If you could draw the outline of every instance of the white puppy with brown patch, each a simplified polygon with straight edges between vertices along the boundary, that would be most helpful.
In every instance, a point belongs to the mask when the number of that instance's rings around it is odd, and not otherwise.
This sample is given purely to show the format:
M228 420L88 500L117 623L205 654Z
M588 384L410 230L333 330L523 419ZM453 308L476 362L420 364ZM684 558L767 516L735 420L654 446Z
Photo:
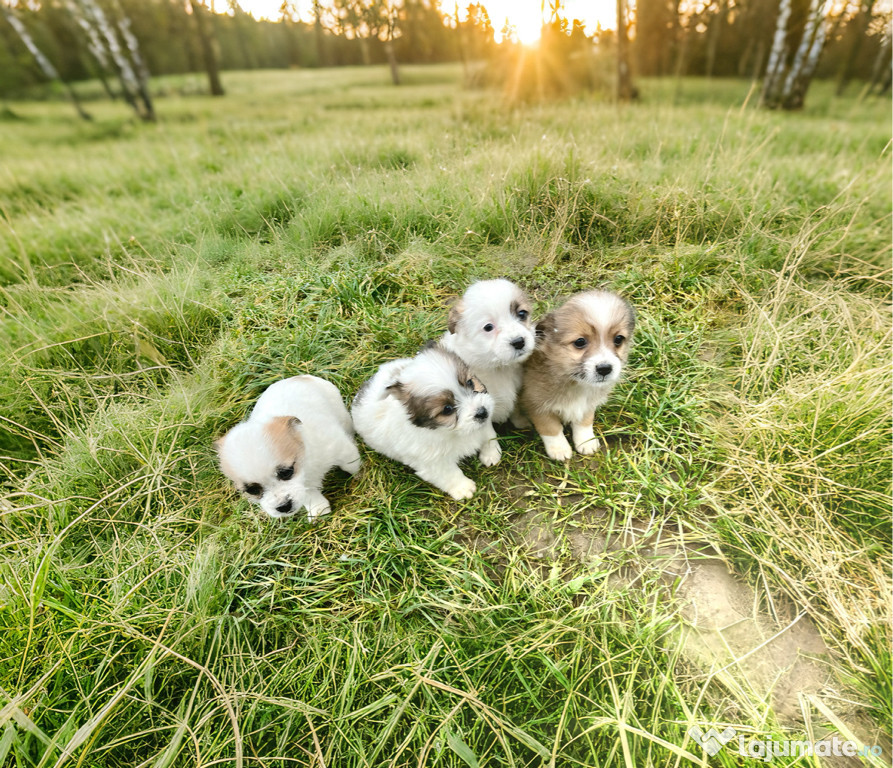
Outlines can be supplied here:
M315 376L303 375L276 382L264 391L247 420L237 425L215 443L222 471L238 489L273 518L289 517L305 507L310 522L330 512L330 504L320 491L323 478L335 465L353 475L362 463L354 440L352 423L337 388L329 382Z
M522 379L522 364L533 353L535 340L531 322L530 299L518 286L505 278L475 282L467 289L462 297L450 310L447 330L440 342L441 346L456 353L478 376L494 400L493 423L501 423L507 420L514 410Z
M374 376L362 386L352 404L352 415L356 431L371 448L410 467L424 480L434 485L456 499L469 499L476 490L475 482L463 474L457 463L462 459L476 453L485 466L496 464L500 455L491 419L494 405L493 399L463 361L453 353L434 345L423 350L416 357L396 360L382 365Z
M549 458L567 461L573 453L563 431L563 425L570 423L574 446L580 454L594 454L600 446L593 432L594 411L603 404L618 381L627 358L635 322L634 308L615 293L594 290L576 294L537 324L537 344L535 352L526 363L519 403L542 438Z

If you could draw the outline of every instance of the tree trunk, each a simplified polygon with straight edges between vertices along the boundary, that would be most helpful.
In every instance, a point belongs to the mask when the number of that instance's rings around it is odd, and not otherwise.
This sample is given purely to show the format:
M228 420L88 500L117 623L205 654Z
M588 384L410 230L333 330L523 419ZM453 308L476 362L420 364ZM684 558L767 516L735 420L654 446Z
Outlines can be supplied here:
M84 110L73 88L61 78L57 70L38 47L25 26L5 3L0 2L0 7L4 16L32 55L43 73L51 81L57 81L62 85L78 114L83 119L89 121L93 118Z
M825 14L826 10L826 0L812 0L810 7L810 14L791 67L785 82L781 106L787 110L801 109L821 52L823 48L827 29Z
M134 110L140 119L147 121L155 120L154 111L151 107L151 100L141 108L136 96L140 93L141 87L130 61L122 49L116 33L109 23L104 11L94 0L79 0L81 6L89 23L95 26L111 59L114 63L125 100Z
M706 69L705 74L708 79L713 76L718 45L722 30L725 25L728 12L729 4L728 0L720 0L719 10L715 13L710 27L707 54Z
M616 6L617 26L617 86L616 97L619 102L630 102L634 97L635 92L633 87L629 61L629 51L625 0L617 0Z
M190 9L194 18L206 71L208 76L210 92L212 96L221 96L225 95L220 76L220 69L216 41L213 37L209 28L208 21L205 15L206 9L200 0L188 0Z
M761 97L761 105L771 109L779 108L781 102L784 68L787 55L786 39L788 22L791 14L792 6L792 0L781 0L774 37L764 81Z
M118 18L118 28L127 46L131 59L134 64L137 77L137 91L143 103L147 120L155 122L156 117L149 89L149 72L140 52L138 42L131 30L131 23L121 7L119 1L115 0L115 8Z
M400 86L400 76L398 64L393 45L393 41L389 38L385 44L385 49L389 65L392 82L395 86Z

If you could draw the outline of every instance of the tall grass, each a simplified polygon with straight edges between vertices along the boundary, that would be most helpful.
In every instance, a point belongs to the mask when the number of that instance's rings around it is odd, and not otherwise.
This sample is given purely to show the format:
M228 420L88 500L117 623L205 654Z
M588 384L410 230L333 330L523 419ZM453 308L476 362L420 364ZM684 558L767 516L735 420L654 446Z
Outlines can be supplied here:
M782 623L790 605L812 618L828 648L835 689L824 702L866 739L882 739L890 719L889 114L885 103L835 100L822 84L802 115L766 114L744 106L746 86L686 83L681 99L646 81L643 104L625 109L585 100L505 111L487 94L461 92L458 71L413 69L398 91L380 70L232 74L226 99L210 102L164 82L158 126L132 124L117 105L95 105L96 125L74 125L61 103L15 104L24 121L4 126L8 160L0 170L0 355L0 451L4 480L0 506L0 760L23 766L324 765L677 765L704 759L687 727L725 722L746 733L803 734L813 721L786 722L767 704L735 702L741 689L702 669L680 641L685 608L649 540L671 536L719 554L755 589L758 610ZM409 354L443 330L447 303L473 279L503 275L526 286L541 313L574 290L601 284L625 293L640 311L629 375L595 421L610 450L594 459L551 464L530 433L508 432L501 465L469 468L481 491L468 503L452 503L394 463L366 452L364 472L353 480L334 472L325 487L335 512L317 525L270 523L232 492L216 468L210 441L246 414L264 387L287 374L314 373L332 379L347 400L384 359ZM583 558L564 538L545 548L518 532L531 515L594 543L635 528L649 535ZM725 750L714 759L725 766L758 763Z

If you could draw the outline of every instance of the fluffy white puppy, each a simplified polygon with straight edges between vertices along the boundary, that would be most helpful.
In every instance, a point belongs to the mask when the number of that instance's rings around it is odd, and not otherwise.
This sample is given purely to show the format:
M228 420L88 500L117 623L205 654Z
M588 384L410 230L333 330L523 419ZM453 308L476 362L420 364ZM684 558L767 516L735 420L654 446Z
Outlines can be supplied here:
M505 422L514 410L522 379L522 364L533 353L535 342L531 321L530 300L518 286L505 278L475 282L465 292L461 299L450 310L447 330L440 342L441 346L456 353L478 376L494 400L493 423Z
M482 384L458 356L437 346L430 346L413 358L396 360L382 365L374 376L362 386L353 403L352 416L357 432L371 448L410 467L424 480L434 485L456 499L470 498L476 490L475 482L463 474L457 462L477 452L484 466L497 464L500 455L491 419L494 402Z
M330 511L330 504L320 491L323 478L334 465L353 475L360 468L361 460L354 440L352 423L338 390L333 384L315 376L303 375L276 382L264 391L247 420L237 425L215 443L222 471L241 492L273 518L288 517L305 508L310 522Z
M575 449L582 454L594 454L600 445L593 432L594 411L603 404L618 381L627 359L636 316L631 305L616 294L604 291L588 291L577 294L537 323L537 348L525 365L519 404L542 438L548 457L557 460L568 460L573 453L563 431L563 425L570 423Z

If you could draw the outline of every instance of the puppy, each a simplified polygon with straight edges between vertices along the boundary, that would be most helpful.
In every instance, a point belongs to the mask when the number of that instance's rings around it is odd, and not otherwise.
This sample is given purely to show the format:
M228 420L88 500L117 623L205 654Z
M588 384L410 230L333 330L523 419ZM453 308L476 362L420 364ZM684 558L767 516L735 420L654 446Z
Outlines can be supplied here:
M330 504L320 491L324 475L335 465L352 475L360 469L361 461L354 439L351 420L335 385L315 376L303 375L276 382L264 391L247 420L237 425L215 443L222 471L241 492L273 518L289 517L304 507L311 522L330 511Z
M485 466L497 464L500 455L491 419L494 406L493 399L461 359L447 350L432 344L413 358L396 360L382 365L374 376L362 386L352 405L352 415L357 432L371 448L410 467L422 478L458 500L470 498L476 490L476 484L462 472L457 463L462 459L476 453Z
M563 424L570 423L575 449L582 454L593 454L600 445L593 432L594 410L605 402L620 376L627 359L635 323L635 313L631 305L616 294L604 291L589 291L576 294L558 309L548 314L537 326L537 348L525 365L523 382L519 400L520 405L542 438L549 458L568 461L573 452L563 432Z
M533 352L535 340L531 320L529 299L519 287L504 278L476 282L468 288L461 299L450 310L447 330L440 342L441 346L457 354L478 376L494 400L493 423L505 422L513 412L522 378L522 364Z

